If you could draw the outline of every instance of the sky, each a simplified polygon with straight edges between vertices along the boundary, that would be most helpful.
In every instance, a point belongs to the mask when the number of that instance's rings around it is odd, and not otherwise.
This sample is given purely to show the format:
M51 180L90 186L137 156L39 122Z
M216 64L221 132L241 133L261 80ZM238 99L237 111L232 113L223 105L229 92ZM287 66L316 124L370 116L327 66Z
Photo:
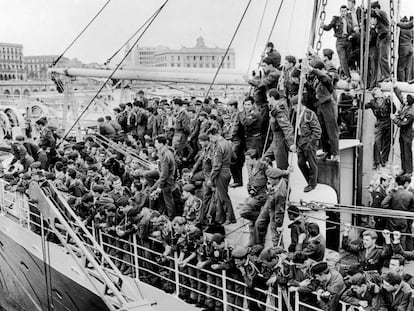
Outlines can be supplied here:
M60 54L108 0L0 0L2 7L0 14L0 42L19 43L24 45L23 55L47 55ZM143 46L155 46L160 45L176 48L183 46L194 47L197 37L203 36L207 46L226 48L249 0L169 0L164 9L142 38L139 44ZM86 63L93 62L102 63L118 49L165 0L112 0L102 13L65 55L70 58L77 58ZM251 4L232 45L236 53L236 69L248 71L251 57L253 60L250 69L255 67L269 35L271 27L281 0L252 0ZM283 55L292 54L300 57L305 53L309 36L310 20L313 4L313 0L284 0L271 40ZM346 4L346 0L328 0L327 11L327 22L338 13L340 4ZM402 15L414 15L414 0L400 0ZM323 35L323 47L334 47L333 31ZM259 32L259 24L263 15L263 23ZM387 0L379 1L385 4ZM257 45L254 47L257 36ZM358 5L362 0L357 0Z

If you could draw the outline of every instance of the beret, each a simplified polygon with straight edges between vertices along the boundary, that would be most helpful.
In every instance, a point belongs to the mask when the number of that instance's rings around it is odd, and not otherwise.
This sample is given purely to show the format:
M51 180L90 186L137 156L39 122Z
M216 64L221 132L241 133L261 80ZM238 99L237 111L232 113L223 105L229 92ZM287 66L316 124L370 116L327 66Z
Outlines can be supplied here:
M325 68L325 66L323 62L318 60L314 60L316 61L311 62L311 66L316 69L321 69Z
M158 171L156 170L152 170L150 171L146 171L143 175L144 178L151 180L155 180L159 179L159 175L160 176Z
M191 192L195 191L195 187L194 185L189 183L189 184L184 185L182 189L184 191Z
M219 233L215 233L211 238L211 242L216 242L217 244L221 244L224 240L225 239L224 235Z
M30 166L30 168L40 168L41 166L41 162L37 161L35 162L33 162Z
M237 246L236 248L232 250L232 254L233 258L237 258L240 259L246 257L248 253L248 249L243 247Z
M122 110L118 107L116 107L112 109L114 110L112 111L118 112L118 113Z
M238 101L234 99L232 99L228 101L227 104L228 105L238 105Z
M38 125L44 125L42 126L46 125L46 123L47 121L43 118L38 119L35 123Z
M266 176L271 179L276 179L286 175L286 173L285 171L278 168L268 168L265 173L266 173Z
M97 120L97 122L104 122L104 118L103 117L99 117Z
M310 271L312 275L318 274L322 274L323 273L328 269L328 265L327 262L319 262L317 263L316 263L312 266Z
M334 53L335 52L331 49L328 48L324 49L323 50L323 55L326 56L333 55Z
M104 189L103 185L97 184L93 186L92 189L93 192L97 192L101 193L105 190Z
M18 135L18 137L17 135L15 139L18 141L24 141L25 139L25 137L21 135Z
M351 285L355 285L359 286L363 284L367 283L367 279L366 278L363 274L359 273L356 273L356 274L351 277L350 276L349 282Z
M299 216L300 212L299 208L296 206L293 205L289 206L287 210L288 214L292 214L298 216Z
M199 135L199 140L204 141L205 141L209 140L209 136L208 135L203 133L204 134Z
M120 103L122 104L119 104L119 108L124 109L126 108L126 105L124 103Z

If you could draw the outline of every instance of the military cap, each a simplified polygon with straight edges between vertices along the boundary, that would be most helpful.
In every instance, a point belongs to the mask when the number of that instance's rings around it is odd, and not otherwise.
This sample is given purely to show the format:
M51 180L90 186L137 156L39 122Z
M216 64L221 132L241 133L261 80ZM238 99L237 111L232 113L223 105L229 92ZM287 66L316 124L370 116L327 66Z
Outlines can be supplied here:
M323 55L326 56L330 56L334 54L334 51L332 49L326 48L327 49L323 49Z
M121 112L121 108L120 107L117 107L113 108L113 112L114 111L118 113Z
M325 66L323 62L319 60L314 60L316 61L311 62L311 64L310 64L313 68L318 69L324 69L325 67Z
M182 189L184 191L192 193L195 191L195 186L193 184L189 183L189 184L184 185Z
M204 141L205 141L209 140L209 136L207 134L203 133L204 134L199 135L199 140Z
M327 262L317 262L312 266L310 271L312 275L318 275L324 273L328 270L328 266Z
M37 161L35 162L33 162L30 166L30 168L40 168L41 166L41 162Z
M248 249L243 247L237 246L236 248L232 250L232 254L233 258L241 259L247 256L248 252Z
M257 158L258 153L256 149L250 148L252 149L248 149L245 153L245 157L246 156L253 158Z
M37 125L44 125L42 126L46 125L47 122L48 121L43 118L41 118L39 119L35 122Z
M252 246L249 249L249 254L255 256L259 256L259 255L263 250L264 249L263 245L259 244L256 244Z
M24 141L25 139L25 137L21 135L17 135L19 136L16 136L15 140L16 138L16 141Z
M99 184L97 184L92 187L92 191L95 192L101 193L105 190L104 189L103 185Z
M103 117L99 117L97 120L97 122L104 122L104 118Z
M408 94L407 97L407 101L408 105L410 105L414 104L414 97L410 94Z
M357 273L348 279L349 283L349 284L354 285L360 286L360 285L368 283L367 282L367 280L365 276L361 273Z
M118 198L115 203L118 207L123 207L128 205L128 197L124 196L122 196Z
M126 105L124 103L120 103L122 104L119 104L119 108L124 109L126 108Z
M158 180L160 175L159 176L159 172L156 170L152 170L150 171L146 171L143 175L144 178L148 180Z
M208 115L206 111L200 111L199 116L209 117L208 116Z
M296 216L299 216L300 212L299 208L298 207L294 205L290 205L287 210L288 214L292 214Z
M220 243L224 242L225 238L223 234L219 233L214 233L212 236L210 241L212 242L216 242L218 244L222 244Z
M265 173L266 173L266 176L271 179L276 179L286 175L286 173L285 171L278 168L268 168Z
M227 105L234 106L238 106L238 101L234 99L232 99L228 101L227 104Z

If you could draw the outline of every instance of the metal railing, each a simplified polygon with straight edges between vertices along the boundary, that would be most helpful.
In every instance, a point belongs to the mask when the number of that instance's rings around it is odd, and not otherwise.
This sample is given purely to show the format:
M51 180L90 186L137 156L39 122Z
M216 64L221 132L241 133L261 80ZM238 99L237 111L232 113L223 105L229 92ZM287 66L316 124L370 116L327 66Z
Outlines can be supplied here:
M147 241L145 245L139 243L136 235L132 234L125 238L112 235L104 232L99 228L93 226L88 228L97 241L115 264L127 275L181 297L181 292L191 296L197 296L198 301L203 301L221 307L225 310L235 310L249 311L249 304L258 304L262 310L271 311L294 310L294 311L309 310L321 311L323 310L300 300L297 292L293 293L287 292L287 296L283 297L282 290L278 285L267 289L261 288L248 288L242 280L233 278L227 270L215 271L198 267L193 264L188 264L184 267L179 266L177 252L170 256L165 256L160 252L150 248L160 242L154 239ZM0 180L0 201L1 215L7 214L24 228L38 233L43 231L53 234L52 230L42 226L41 215L36 210L36 205L30 202L23 193L8 191L4 189L5 183ZM360 309L340 301L341 311L356 310ZM93 250L93 246L84 240L87 247Z

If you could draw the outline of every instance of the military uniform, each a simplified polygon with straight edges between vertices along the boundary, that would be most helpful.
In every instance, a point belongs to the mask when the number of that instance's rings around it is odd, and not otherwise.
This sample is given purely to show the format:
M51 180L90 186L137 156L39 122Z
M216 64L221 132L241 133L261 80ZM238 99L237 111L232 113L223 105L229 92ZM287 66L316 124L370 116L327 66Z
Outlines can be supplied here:
M322 131L317 117L315 113L311 110L306 107L301 115L299 126L298 135L298 147L297 151L298 159L298 165L307 182L309 186L314 187L317 185L318 168L316 161L316 153L318 142L321 136Z
M292 125L290 122L290 113L285 99L281 99L276 106L271 112L270 126L271 126L273 136L271 146L267 150L264 156L266 157L275 158L277 167L281 169L285 170L289 167L288 158L289 146L292 146L294 143L294 130Z
M238 120L235 127L234 132L234 140L239 140L244 142L240 144L246 148L244 150L254 149L260 154L261 154L263 147L261 130L262 122L262 117L259 111L252 109L249 113L242 111L238 113Z
M12 165L18 161L20 162L24 169L24 172L28 170L30 166L34 161L33 157L28 154L26 149L23 144L22 144L18 142L14 142L11 146L11 151L13 155L13 159L10 165Z
M172 190L174 185L174 181L175 171L176 170L174 156L170 149L166 145L160 152L159 156L160 156L159 168L160 172L160 177L153 187L154 191L157 186L161 189L161 191L166 209L165 213L172 219L176 216L175 204L173 199Z
M386 190L382 185L378 185L371 194L372 199L372 203L371 206L375 208L382 208L381 204L384 199L387 195L387 191ZM381 217L374 217L375 225L375 229L379 231L381 231L385 229L386 228L387 218ZM378 234L377 243L378 245L382 245L384 240L381 233Z
M209 179L215 187L215 194L217 202L217 209L214 211L210 209L209 212L209 216L212 217L213 222L221 223L228 222L236 222L236 221L232 205L228 192L228 188L231 177L230 168L232 153L232 148L231 143L227 141L222 137L220 137L213 147L214 153L212 160L212 170Z
M414 99L411 95L407 95L408 104L404 105L393 121L400 129L400 134L399 139L401 155L401 163L402 169L405 174L412 174L413 170L412 148L413 132L414 112L413 103Z
M179 156L187 143L188 137L191 131L190 126L190 119L186 110L185 109L181 109L179 113L177 114L176 119L173 140L173 146L176 151L177 156L178 154Z
M242 206L240 212L240 216L245 219L249 220L249 229L250 233L249 242L249 246L255 245L255 222L259 215L261 208L265 204L267 196L266 191L267 182L266 171L268 164L264 162L259 161L252 170L250 179L248 184L247 189L250 195L246 202Z
M227 137L225 136L226 139L231 140L233 148L233 152L235 156L231 164L231 171L233 178L233 183L243 185L242 170L245 161L245 157L244 153L245 149L245 142L243 138L244 136L244 127L238 126L239 118L238 112L234 112L230 117L230 121L229 124L231 124L229 131L229 135Z
M375 124L375 132L374 155L374 166L383 165L388 161L390 151L391 143L391 121L390 117L392 106L391 100L388 98L384 98L384 101L382 105L379 105L375 100L371 100L370 102L365 105L365 109L371 108L377 120Z

